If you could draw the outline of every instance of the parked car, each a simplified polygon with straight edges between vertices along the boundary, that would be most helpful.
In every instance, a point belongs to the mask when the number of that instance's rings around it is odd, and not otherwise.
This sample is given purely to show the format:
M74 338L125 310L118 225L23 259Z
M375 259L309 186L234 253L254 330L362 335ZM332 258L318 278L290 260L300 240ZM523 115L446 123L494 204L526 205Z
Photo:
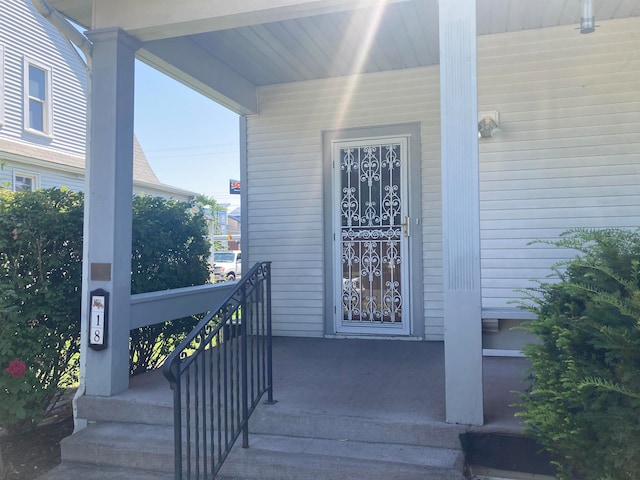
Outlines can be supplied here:
M241 278L241 251L221 251L219 252L214 252L213 257L213 265L214 279L217 281L232 281Z

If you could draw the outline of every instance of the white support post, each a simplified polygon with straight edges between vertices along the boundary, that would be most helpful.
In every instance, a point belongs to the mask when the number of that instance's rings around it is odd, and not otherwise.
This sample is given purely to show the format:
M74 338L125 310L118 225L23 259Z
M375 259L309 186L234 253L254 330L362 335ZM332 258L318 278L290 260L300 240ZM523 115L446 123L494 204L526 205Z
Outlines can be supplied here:
M85 201L85 263L83 285L82 351L85 355L83 361L85 393L89 395L110 396L127 389L129 378L129 338L130 326L132 209L134 89L134 61L138 42L118 28L88 32L93 44L91 88L89 104L89 130ZM109 292L107 344L104 350L87 349L89 341L89 292L99 288Z
M482 343L479 201L479 174L477 122L476 19L476 0L440 0L439 6L442 172L444 299L446 422L473 425L483 425Z

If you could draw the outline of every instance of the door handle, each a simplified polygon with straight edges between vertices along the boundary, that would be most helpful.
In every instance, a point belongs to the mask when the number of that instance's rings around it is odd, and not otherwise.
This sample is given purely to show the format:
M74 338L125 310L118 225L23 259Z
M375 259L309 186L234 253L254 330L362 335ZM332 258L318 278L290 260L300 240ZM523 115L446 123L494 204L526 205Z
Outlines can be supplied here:
M407 237L409 236L409 218L408 216L404 216L403 219L403 224L402 222L404 236Z

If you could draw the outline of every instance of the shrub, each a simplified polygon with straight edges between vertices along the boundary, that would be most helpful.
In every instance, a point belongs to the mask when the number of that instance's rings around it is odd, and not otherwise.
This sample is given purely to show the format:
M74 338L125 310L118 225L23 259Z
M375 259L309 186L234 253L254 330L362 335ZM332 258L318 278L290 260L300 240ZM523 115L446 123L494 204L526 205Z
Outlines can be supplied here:
M14 312L8 309L0 311L0 344L0 357L2 361L0 372L0 424L13 432L29 428L41 417L49 402L53 389L48 389L48 385L42 386L37 377L39 370L37 362L42 360L34 360L34 352L40 352L40 346L35 335L27 335L16 336L15 332L23 329Z
M189 203L142 195L134 198L133 209L132 288L133 294L206 284L211 274L208 260L210 253L210 244L206 237L207 228L203 215ZM134 375L160 366L164 360L199 320L195 316L170 322L146 326L131 332L130 364L130 373Z
M554 267L554 281L541 283L535 288L528 289L523 306L537 315L537 319L527 324L528 331L538 336L540 343L528 345L524 350L531 363L531 391L522 396L524 410L522 415L530 433L550 451L564 460L560 466L560 478L572 478L572 472L586 479L635 479L640 471L640 230L609 230L574 230L567 232L557 241L547 243L558 247L578 250L578 256Z
M56 189L16 193L0 189L0 424L12 429L27 428L42 417L48 407L60 392L61 387L75 382L77 353L79 342L83 204L81 194ZM24 364L26 369L23 375L11 375L18 371L10 368L16 361Z
M82 194L56 189L17 193L2 189L0 193L0 424L14 430L31 427L44 415L64 387L76 383L81 311L81 296L83 200ZM210 277L208 261L209 249L204 218L191 204L146 196L134 197L133 206L132 293L138 293L204 284ZM195 320L189 318L163 324L159 324L131 331L131 374L157 367L191 328Z

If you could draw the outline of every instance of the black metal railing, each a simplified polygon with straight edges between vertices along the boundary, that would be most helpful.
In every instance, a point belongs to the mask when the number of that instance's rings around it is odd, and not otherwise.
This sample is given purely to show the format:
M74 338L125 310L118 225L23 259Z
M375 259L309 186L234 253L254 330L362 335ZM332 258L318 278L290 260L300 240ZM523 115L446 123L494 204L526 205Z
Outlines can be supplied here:
M213 479L242 431L243 447L248 448L248 419L266 391L269 402L273 402L272 367L271 294L270 261L255 265L226 297L196 327L166 360L163 371L173 391L174 402L175 480Z

